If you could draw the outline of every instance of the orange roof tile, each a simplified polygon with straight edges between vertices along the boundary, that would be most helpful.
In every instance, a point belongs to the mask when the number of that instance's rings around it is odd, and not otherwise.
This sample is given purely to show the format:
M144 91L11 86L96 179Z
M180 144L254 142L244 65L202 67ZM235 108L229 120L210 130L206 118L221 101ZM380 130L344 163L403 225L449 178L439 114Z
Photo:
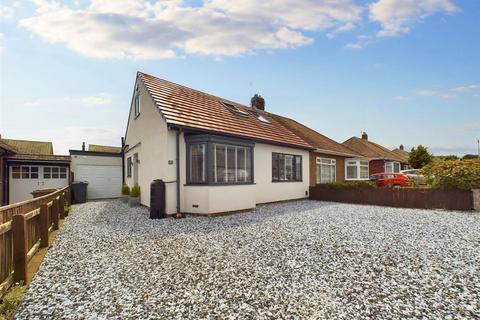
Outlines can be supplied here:
M139 72L138 77L140 81L144 83L149 93L169 125L202 130L246 138L269 143L273 143L309 149L314 149L311 145L284 126L267 113L250 108L241 104L224 99L192 89L143 73ZM243 116L234 114L223 105L222 101L233 105L247 114ZM262 122L253 114L255 110L271 122L270 124Z

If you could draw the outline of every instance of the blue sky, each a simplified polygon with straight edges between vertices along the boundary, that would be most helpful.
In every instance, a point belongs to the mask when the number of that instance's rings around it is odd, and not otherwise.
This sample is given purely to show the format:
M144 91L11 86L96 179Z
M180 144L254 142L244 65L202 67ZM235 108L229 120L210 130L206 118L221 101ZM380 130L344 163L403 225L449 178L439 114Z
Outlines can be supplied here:
M403 144L409 147L422 143L438 154L455 154L476 153L476 143L480 133L480 1L426 0L377 0L367 1L341 0L337 1L289 0L265 1L260 5L254 0L237 1L217 0L188 2L179 0L155 1L134 0L118 1L71 1L57 2L37 0L32 2L3 1L0 7L0 130L2 137L53 141L56 153L62 154L81 146L81 142L118 145L125 129L136 71L143 71L184 85L246 104L255 92L265 97L267 110L293 118L340 142L365 130L371 140L390 148Z

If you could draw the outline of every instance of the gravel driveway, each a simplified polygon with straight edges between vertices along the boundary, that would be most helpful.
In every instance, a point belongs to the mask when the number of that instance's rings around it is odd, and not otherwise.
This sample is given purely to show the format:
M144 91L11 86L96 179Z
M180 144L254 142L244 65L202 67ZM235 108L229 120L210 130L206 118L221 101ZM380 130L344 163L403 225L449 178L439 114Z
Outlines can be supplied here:
M126 318L185 319L241 319L404 318L426 318L451 319L480 317L480 214L449 212L389 208L308 201L259 206L255 212L215 218L191 217L184 219L149 220L146 208L131 209L119 201L104 201L75 206L45 259L16 315L17 319L60 318L83 319Z

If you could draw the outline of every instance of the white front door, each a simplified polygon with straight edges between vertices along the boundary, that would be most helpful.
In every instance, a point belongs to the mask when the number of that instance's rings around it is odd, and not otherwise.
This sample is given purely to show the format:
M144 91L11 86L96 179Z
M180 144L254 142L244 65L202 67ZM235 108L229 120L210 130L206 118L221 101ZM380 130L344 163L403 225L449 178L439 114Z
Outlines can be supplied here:
M78 165L75 174L75 180L88 182L87 191L87 195L88 199L92 199L113 198L121 196L122 174L122 166L94 165Z
M9 202L10 204L28 200L33 198L31 192L35 190L55 188L62 188L68 185L68 171L67 167L30 165L14 165L9 167Z

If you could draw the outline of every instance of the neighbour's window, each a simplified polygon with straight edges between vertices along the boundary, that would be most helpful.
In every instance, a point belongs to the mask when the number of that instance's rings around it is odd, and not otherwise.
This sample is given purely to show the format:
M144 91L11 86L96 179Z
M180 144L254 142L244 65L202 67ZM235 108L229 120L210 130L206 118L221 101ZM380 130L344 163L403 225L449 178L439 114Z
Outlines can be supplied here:
M133 158L129 157L127 159L127 177L131 177L132 175L132 159Z
M317 157L319 158L316 158L317 172L316 182L317 184L322 183L336 182L336 160L334 159L322 158Z
M189 167L190 173L190 183L206 183L206 170L205 166L206 160L206 144L191 144L190 147L190 169Z
M137 86L134 100L134 104L135 116L136 118L140 113L140 96L138 88L138 86Z
M369 162L364 160L347 160L346 163L346 180L368 180L369 176Z
M246 147L220 144L214 144L214 183L242 183L251 181L251 165L250 148Z
M38 179L38 173L39 169L38 167L30 166L16 166L12 167L12 179Z
M298 155L294 155L279 153L272 153L272 181L276 182L297 181L302 181L302 157Z
M396 173L400 172L400 163L398 162L386 162L385 165L385 172L388 173Z

